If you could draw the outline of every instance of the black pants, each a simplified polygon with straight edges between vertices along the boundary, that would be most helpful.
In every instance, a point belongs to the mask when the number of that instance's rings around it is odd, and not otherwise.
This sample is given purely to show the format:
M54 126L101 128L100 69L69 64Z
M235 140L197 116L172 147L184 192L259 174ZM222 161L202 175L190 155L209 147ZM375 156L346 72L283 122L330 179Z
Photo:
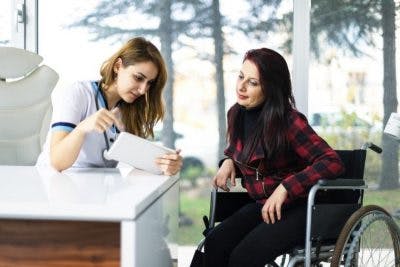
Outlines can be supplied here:
M243 267L249 266L253 267L263 266L296 246L304 244L305 240L306 216L306 205L302 203L289 206L283 208L281 221L277 221L273 224L268 224L263 221L261 214L262 204L252 203L245 206L215 227L206 237L205 246L205 256L204 261L205 267L220 267L227 266L234 267L238 266Z

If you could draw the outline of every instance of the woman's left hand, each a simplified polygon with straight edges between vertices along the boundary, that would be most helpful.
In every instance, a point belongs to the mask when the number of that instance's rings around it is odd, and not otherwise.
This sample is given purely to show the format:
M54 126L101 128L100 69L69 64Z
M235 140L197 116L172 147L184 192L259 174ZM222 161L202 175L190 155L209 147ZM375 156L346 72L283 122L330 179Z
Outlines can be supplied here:
M262 211L262 216L263 220L267 223L275 223L275 212L276 214L276 219L279 220L281 219L281 208L288 195L287 191L284 186L280 184L266 201L261 211Z
M169 176L171 175L175 175L181 169L182 165L182 156L179 154L181 150L179 149L175 151L177 152L176 153L166 154L156 159L156 163L160 168L164 174Z

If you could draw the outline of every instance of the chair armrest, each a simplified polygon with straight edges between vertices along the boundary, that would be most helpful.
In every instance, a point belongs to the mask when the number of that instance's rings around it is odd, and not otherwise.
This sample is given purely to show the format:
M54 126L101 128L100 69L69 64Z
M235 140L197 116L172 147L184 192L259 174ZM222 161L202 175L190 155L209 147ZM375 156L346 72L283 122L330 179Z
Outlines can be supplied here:
M322 179L318 181L318 186L319 184L322 188L325 186L335 186L354 187L363 186L365 185L365 181L360 179L346 179L341 178L337 179L331 180L326 179Z

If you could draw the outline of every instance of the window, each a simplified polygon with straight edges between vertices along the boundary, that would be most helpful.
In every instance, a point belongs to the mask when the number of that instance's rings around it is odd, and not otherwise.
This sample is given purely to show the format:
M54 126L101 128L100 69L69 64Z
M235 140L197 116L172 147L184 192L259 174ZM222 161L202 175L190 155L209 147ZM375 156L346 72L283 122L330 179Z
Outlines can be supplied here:
M395 33L399 36L399 26L393 14L399 15L399 12L395 13L394 5L399 5L398 1L381 1L382 5L369 1L365 1L361 3L350 2L340 5L333 4L337 1L312 1L310 37L311 50L309 99L310 121L315 126L315 130L323 136L331 146L337 149L352 149L359 148L365 142L370 141L382 147L384 151L381 156L369 150L367 156L365 177L372 188L391 189L398 187L398 142L383 134L383 127L386 114L397 111L396 84L392 81L396 77L395 64L400 61L398 52L395 57L394 51L399 48L399 42L393 42ZM396 191L367 191L366 196L366 203L379 203L379 199L387 199L386 204L382 203L389 211L393 211L400 206L400 200ZM385 14L385 4L389 5L389 12ZM385 91L388 96L384 103L383 96ZM390 31L392 26L398 30ZM381 25L390 25L386 29ZM386 19L386 24L381 22Z
M110 41L102 40L92 40L92 36L88 30L84 28L72 27L72 25L92 10L101 1L80 1L74 0L62 1L40 0L39 5L39 54L42 55L48 65L55 69L60 74L60 80L58 86L67 86L71 83L79 80L98 79L100 66L105 59L110 56L113 51L120 45L120 42L114 43ZM62 10L62 13L58 12L54 12L54 10Z
M9 46L11 41L11 1L1 1L0 4L0 10L3 10L0 14L0 46Z
M336 149L351 149L360 147L363 142L370 141L382 146L382 132L385 108L382 97L384 90L382 28L369 26L360 40L355 35L360 28L372 22L381 26L381 10L367 1L358 9L352 9L350 2L343 6L333 5L331 0L311 1L310 17L310 36L301 27L308 22L308 8L300 10L298 24L293 24L294 14L297 8L310 1L298 0L271 1L274 5L260 5L260 1L239 1L220 0L224 52L233 51L223 57L224 107L223 114L235 101L235 81L244 53L249 49L265 46L277 50L287 59L292 76L296 76L301 83L294 85L298 106L304 106L299 99L308 87L308 112L310 121L317 131ZM165 44L160 35L149 35L160 25L161 17L155 8L133 7L131 2L126 6L115 6L121 2L93 0L67 0L61 1L39 0L38 50L48 64L60 74L59 86L65 86L77 80L99 79L99 66L126 40L137 35L144 35L151 40L166 54ZM201 21L212 21L209 17L202 18L185 32L175 31L169 47L172 52L164 55L169 66L173 66L173 104L174 124L177 138L176 146L183 149L182 154L204 168L200 171L193 169L187 172L188 184L203 183L203 189L208 186L209 178L216 172L219 128L220 101L217 105L217 90L216 75L221 74L216 71L214 57L214 41L211 28L207 25L201 25ZM208 197L191 198L189 194L203 194L183 189L182 194L183 203L182 210L186 216L196 221L189 227L183 228L181 244L196 243L201 237L201 225L196 222L208 209ZM383 176L391 176L399 169L392 166L385 169L391 172L381 176L382 157L369 152L366 166L366 176L370 184L380 185ZM190 19L196 10L193 6L180 4L172 1L171 9L173 22ZM9 44L11 37L11 17L3 12L0 16L0 45ZM292 44L299 41L293 40L294 31L300 38L300 43L310 38L310 66L303 50L294 55ZM88 21L94 27L77 27L76 23L89 14L93 14ZM391 156L397 165L397 141L389 145L396 157ZM190 209L191 206L205 206L201 214L191 214L199 210ZM395 199L390 209L400 206L400 200ZM99 14L106 6L98 7L103 2L110 11ZM160 4L160 1L147 1L148 6ZM191 140L206 137L204 142L195 142ZM120 33L110 37L108 30ZM358 49L358 53L352 53L352 44ZM7 1L2 1L0 8L7 7ZM293 74L293 68L296 62L304 63L297 66ZM394 62L400 62L398 52ZM120 10L114 17L112 10ZM399 80L399 69L397 66L397 80ZM399 37L395 46L399 48ZM350 20L342 24L344 18ZM396 28L400 28L398 18ZM349 29L342 25L352 25ZM309 78L307 87L307 75L309 71ZM167 22L160 26L171 25Z

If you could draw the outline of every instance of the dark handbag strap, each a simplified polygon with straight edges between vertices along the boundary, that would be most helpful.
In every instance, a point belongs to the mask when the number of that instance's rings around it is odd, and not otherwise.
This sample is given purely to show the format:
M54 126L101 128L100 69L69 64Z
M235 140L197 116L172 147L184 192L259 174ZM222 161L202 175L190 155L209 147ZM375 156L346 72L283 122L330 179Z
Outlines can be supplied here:
M212 230L212 227L210 227L209 220L207 216L203 216L203 220L205 227L204 231L202 232L205 237L206 237L208 233Z

